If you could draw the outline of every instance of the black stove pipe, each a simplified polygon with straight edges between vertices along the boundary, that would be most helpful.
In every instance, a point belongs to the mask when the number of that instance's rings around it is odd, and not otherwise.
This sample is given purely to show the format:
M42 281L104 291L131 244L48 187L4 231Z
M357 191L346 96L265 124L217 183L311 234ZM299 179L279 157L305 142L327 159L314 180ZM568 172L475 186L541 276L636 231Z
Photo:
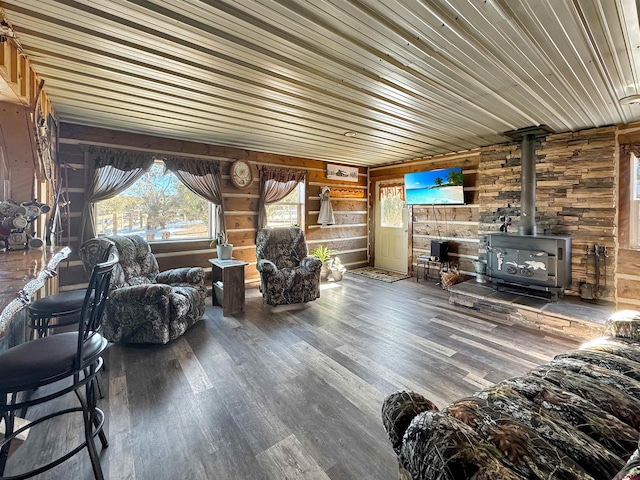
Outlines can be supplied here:
M519 235L537 235L537 231L535 215L536 207L536 143L537 139L542 138L549 134L554 133L552 129L545 125L540 125L504 132L503 134L515 141L521 141L521 204L520 208L521 216L519 222L518 231Z
M521 217L519 222L518 231L519 235L537 235L537 230L535 217L536 207L536 154L535 150L536 138L535 134L527 134L522 136L521 149Z

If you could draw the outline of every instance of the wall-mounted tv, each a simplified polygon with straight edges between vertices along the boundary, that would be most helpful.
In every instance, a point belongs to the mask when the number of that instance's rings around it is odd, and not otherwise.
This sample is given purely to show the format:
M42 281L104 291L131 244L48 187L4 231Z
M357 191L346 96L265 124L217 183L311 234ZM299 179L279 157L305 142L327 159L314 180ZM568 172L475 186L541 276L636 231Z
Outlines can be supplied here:
M463 179L462 168L451 168L447 169L433 170L405 174L405 198L407 204L464 204Z

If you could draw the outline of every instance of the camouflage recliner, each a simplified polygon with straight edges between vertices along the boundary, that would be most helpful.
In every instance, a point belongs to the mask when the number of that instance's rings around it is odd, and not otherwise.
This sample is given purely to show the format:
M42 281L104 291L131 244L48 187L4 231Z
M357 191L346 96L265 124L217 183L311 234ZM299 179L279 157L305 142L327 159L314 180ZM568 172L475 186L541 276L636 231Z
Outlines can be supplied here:
M260 273L260 287L263 297L263 304L274 306L301 303L312 301L320 297L320 272L323 264L317 257L309 255L304 232L300 227L283 227L281 228L265 228L258 231L256 242L257 269Z
M393 393L385 399L382 409L382 419L399 461L401 479L428 480L604 479L627 480L640 478L640 455L638 448L640 421L640 312L626 311L615 315L609 320L608 329L610 337L585 345L579 349L557 356L551 361L532 370L525 376L509 379L450 405L440 412L432 402L418 394L406 391Z
M112 241L117 249L120 259L113 272L111 279L109 298L102 321L103 334L108 340L113 342L165 344L185 333L188 328L202 318L205 308L206 288L204 284L205 273L202 268L179 268L160 272L157 261L145 239L136 235L126 235L95 238L84 243L79 253L88 272L98 261L104 242Z

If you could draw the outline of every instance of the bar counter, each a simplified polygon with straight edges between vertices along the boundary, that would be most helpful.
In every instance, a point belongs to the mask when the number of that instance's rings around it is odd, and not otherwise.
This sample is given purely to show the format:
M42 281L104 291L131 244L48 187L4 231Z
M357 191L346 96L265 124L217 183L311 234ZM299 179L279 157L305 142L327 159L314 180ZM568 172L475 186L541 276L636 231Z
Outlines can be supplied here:
M55 270L59 262L68 257L71 251L68 247L56 247L46 246L40 249L33 249L13 251L0 251L0 340L6 335L15 314L29 303L32 295L45 285L49 279L56 275ZM54 293L57 285L49 285L50 293Z

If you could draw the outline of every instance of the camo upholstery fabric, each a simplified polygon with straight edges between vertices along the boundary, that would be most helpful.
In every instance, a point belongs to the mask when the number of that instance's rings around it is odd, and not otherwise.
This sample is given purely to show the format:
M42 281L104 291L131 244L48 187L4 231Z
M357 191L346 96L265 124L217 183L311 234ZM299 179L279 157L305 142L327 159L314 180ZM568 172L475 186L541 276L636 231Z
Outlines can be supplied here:
M110 241L114 243L120 255L120 259L111 281L109 298L102 321L104 337L113 342L165 344L181 335L204 315L207 290L204 284L205 273L202 268L182 268L159 272L158 264L145 238L135 235L96 238L85 243L80 253L85 269L90 269L97 262L99 253L105 248L101 244Z
M382 421L398 459L400 479L427 480L595 479L640 480L640 454L638 450L640 423L640 337L621 338L610 337L558 356L521 377L512 378L456 402L441 411L429 400L413 392L396 392L386 397L382 409ZM626 325L624 332L640 331L638 327ZM619 331L611 320L610 331ZM640 313L635 320L640 324Z
M438 410L436 405L419 394L412 392L399 392L396 394L390 395L386 398L382 408L383 416L382 420L385 428L389 434L391 442L396 454L400 454L400 450L402 445L402 437L400 433L405 431L409 424L418 413L429 410Z
M617 338L624 338L637 341L640 341L640 312L633 310L623 310L615 313L607 322L607 333L611 336Z
M622 458L634 449L638 440L638 431L593 403L586 400L581 397L534 376L533 375L509 379L499 383L498 386L508 386L535 404L538 411L544 410L547 414L564 421L600 443L614 454Z
M614 478L614 480L636 480L640 479L640 444L639 448L634 452L632 456L624 467Z
M285 227L283 228L268 228L262 229L257 233L256 245L257 269L260 273L261 283L260 287L263 297L263 303L271 306L309 302L320 297L320 274L322 263L318 258L308 255L306 240L303 231L298 227Z

